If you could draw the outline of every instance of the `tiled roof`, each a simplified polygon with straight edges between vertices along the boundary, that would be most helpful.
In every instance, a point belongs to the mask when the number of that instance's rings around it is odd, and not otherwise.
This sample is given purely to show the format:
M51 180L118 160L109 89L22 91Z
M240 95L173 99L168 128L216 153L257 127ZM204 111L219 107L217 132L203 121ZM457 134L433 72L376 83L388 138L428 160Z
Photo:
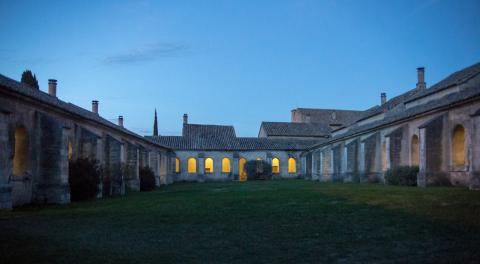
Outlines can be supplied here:
M370 131L377 128L396 122L413 117L419 114L437 109L445 108L457 103L468 100L480 100L480 81L467 86L459 92L449 94L445 96L414 107L397 111L389 112L384 119L363 125L353 125L349 127L347 132L336 136L317 145L319 146L358 134Z
M207 139L214 138L218 139L221 138L232 138L236 137L235 131L233 126L214 125L194 124L184 124L183 127L182 134L184 137L197 138Z
M0 88L6 89L15 93L28 97L45 104L55 107L71 114L79 116L83 118L97 123L107 127L137 138L140 140L146 141L149 143L154 143L147 139L131 131L117 125L103 118L99 115L75 105L71 103L65 102L38 89L34 89L27 85L14 80L0 74Z
M357 119L361 117L364 111L349 110L327 109L299 108L292 110L305 116L310 115L310 122L315 123L322 123L328 125L332 124L347 125L354 123Z
M321 143L325 139L321 140L289 139L278 139L246 137L232 137L227 141L220 141L215 138L209 138L211 139L204 138L198 139L179 136L162 136L154 137L152 136L148 138L158 143L169 147L175 150L216 150L237 151L260 150L288 150L292 151L297 150L304 150L313 145Z
M327 125L323 123L305 123L283 122L262 122L261 126L264 130L267 136L275 136L298 137L325 137L329 135L332 129Z

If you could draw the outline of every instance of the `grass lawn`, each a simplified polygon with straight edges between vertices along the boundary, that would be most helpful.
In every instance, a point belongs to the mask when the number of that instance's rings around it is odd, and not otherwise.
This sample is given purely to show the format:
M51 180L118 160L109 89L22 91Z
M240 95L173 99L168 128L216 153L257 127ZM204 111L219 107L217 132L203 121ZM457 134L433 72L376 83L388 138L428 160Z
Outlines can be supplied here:
M241 263L262 262L266 263L343 262L407 262L464 263L480 261L480 193L452 187L436 187L426 188L385 186L373 184L329 184L300 180L264 181L240 183L178 183L149 193L131 193L124 197L72 204L67 206L29 207L20 208L10 212L0 212L0 263L123 263L214 262Z

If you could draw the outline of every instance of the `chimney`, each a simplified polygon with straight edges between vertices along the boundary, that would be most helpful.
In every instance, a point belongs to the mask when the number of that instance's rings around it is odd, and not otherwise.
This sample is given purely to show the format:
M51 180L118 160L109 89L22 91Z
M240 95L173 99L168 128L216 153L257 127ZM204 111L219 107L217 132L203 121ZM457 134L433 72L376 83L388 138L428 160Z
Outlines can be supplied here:
M188 114L185 113L183 116L183 124L188 124Z
M92 112L98 114L98 106L99 102L97 100L93 100L92 103Z
M426 87L425 79L424 78L425 72L425 68L423 67L418 67L417 70L417 77L418 81L416 87L418 89L425 89Z
M387 98L386 93L382 92L384 93L381 93L381 105L385 104L387 102Z
M118 118L118 125L123 128L124 127L123 122L123 116L120 115Z
M48 91L49 95L56 97L57 80L53 79L49 79L48 82Z

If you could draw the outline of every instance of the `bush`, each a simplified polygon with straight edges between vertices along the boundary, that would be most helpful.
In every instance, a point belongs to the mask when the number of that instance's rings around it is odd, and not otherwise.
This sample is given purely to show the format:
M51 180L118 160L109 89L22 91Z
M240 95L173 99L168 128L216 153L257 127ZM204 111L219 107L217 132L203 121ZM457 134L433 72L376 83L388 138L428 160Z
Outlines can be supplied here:
M69 162L69 175L70 195L72 201L76 201L94 199L97 194L102 172L101 168L97 160L93 160L84 158L81 158L76 160Z
M142 167L144 168L140 168L139 172L140 182L140 191L150 191L155 189L155 178L154 173L151 168L147 167Z
M271 164L265 161L261 160L250 160L245 163L245 171L249 179L262 180L271 179L272 175L272 168Z
M385 177L387 184L392 185L412 186L416 186L417 184L417 175L419 171L419 167L417 166L400 166L395 168L387 170Z

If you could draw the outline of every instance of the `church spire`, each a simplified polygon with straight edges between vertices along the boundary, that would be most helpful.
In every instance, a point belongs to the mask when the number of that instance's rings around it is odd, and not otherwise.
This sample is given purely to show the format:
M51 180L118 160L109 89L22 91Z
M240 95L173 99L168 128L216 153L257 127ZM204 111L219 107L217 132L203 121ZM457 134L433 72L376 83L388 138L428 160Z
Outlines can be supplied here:
M158 136L158 129L157 116L157 112L155 108L154 122L153 135L154 136Z

